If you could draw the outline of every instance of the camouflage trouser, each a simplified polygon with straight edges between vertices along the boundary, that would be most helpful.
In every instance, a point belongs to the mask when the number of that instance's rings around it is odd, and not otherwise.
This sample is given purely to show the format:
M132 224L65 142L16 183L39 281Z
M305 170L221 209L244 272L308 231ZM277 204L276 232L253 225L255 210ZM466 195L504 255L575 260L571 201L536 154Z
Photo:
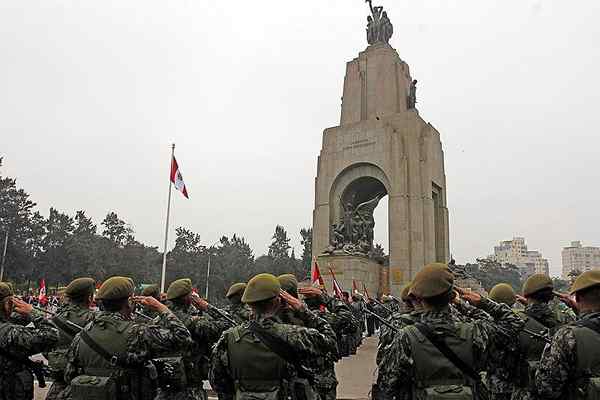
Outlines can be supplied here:
M65 383L61 381L55 380L50 387L46 396L45 400L58 400L62 398L61 393L68 387Z
M489 400L511 400L512 393L491 393L490 391L489 396Z
M189 387L184 390L176 391L164 390L159 388L158 393L155 400L209 400L206 391L201 387Z
M336 400L338 382L336 378L335 371L333 362L331 365L315 375L315 389L318 393L321 400Z

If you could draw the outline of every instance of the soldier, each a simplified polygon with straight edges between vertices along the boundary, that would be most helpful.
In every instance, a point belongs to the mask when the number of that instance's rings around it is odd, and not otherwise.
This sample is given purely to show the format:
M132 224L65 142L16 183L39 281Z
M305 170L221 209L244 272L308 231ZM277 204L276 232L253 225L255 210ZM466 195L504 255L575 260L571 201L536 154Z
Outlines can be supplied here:
M34 395L33 378L32 372L28 368L29 356L48 350L57 343L59 336L58 331L51 322L45 319L42 313L35 310L28 304L13 295L12 289L5 283L0 282L0 400L32 400ZM13 311L26 318L35 325L33 329L12 323L9 319Z
M364 310L365 306L361 295L357 292L352 293L352 301L350 305L352 313L354 318L357 323L357 327L354 336L354 349L353 354L355 354L357 349L361 346L363 338L363 334L366 330Z
M212 345L216 343L223 331L229 327L228 323L221 320L221 316L211 314L215 319L211 319L203 314L199 315L191 311L197 310L201 313L208 311L208 303L193 293L192 283L190 279L180 279L171 283L167 291L167 298L171 310L184 324L191 334L193 346L170 355L181 356L187 380L186 387L179 387L175 385L171 387L159 387L158 400L200 400L207 399L206 392L203 387L203 381L208 378L208 372L210 360L210 352Z
M288 306L287 303L283 303L278 311L277 316L283 323L301 326L305 326L303 319L296 315L296 310L293 308ZM298 282L296 277L292 274L283 274L277 278L280 284L282 290L286 292L293 297L297 299L299 298L298 291Z
M212 364L210 372L210 383L215 390L220 393L220 398L235 399L311 400L315 399L314 394L309 386L297 384L296 378L313 378L304 369L313 365L315 359L323 354L337 351L333 332L327 323L308 310L301 301L281 290L281 285L275 276L268 274L259 274L250 280L241 300L250 306L253 312L253 320L228 330L222 335L213 352ZM307 327L282 323L277 316L282 300L295 311L297 317L301 319Z
M495 341L503 342L509 335L516 335L522 327L523 323L509 308L482 297L477 293L455 288L465 300L490 314L495 319L495 324L485 320L465 322L455 318L448 308L453 295L453 276L445 264L435 263L426 266L416 275L409 291L414 297L422 311L417 322L404 328L397 334L390 347L379 364L379 372L373 398L378 399L426 399L432 393L439 398L466 399L477 398L481 387L479 373L485 368L490 346Z
M227 292L226 296L230 303L231 303L227 310L228 313L239 323L241 323L250 320L250 309L244 304L241 301L242 296L246 287L246 283L236 283L231 286Z
M335 364L341 357L349 355L348 343L345 341L347 336L352 334L356 329L357 324L354 319L350 308L343 302L335 298L329 296L317 288L310 287L301 289L300 293L305 296L305 301L309 309L316 313L316 315L328 322L336 335L339 353L331 353L324 358L325 363L321 366L315 376L315 387L319 394L321 400L336 400L337 388L338 383L335 372Z
M67 354L67 365L65 375L65 381L70 383L69 387L64 391L62 397L74 400L81 400L98 397L119 400L152 400L156 394L156 371L148 361L157 355L189 347L191 343L190 333L179 319L168 308L153 297L132 297L134 290L134 283L130 278L120 277L111 277L105 281L96 294L102 310L84 330L76 336ZM132 315L135 304L140 304L158 313L157 323L141 324L132 321Z
M573 321L572 317L567 313L560 310L551 308L549 304L554 297L553 282L549 276L542 274L534 274L527 279L523 286L523 296L517 296L517 300L526 305L525 310L517 314L525 321L525 329L544 335L552 336L561 326ZM516 400L525 400L533 397L532 393L535 389L533 380L544 348L546 343L538 337L531 336L525 332L521 332L519 338L519 345L521 356L520 366L521 370L519 374L521 378L517 383L512 398Z
M46 400L51 400L58 399L63 390L67 387L67 383L63 380L67 361L66 354L69 347L74 338L79 332L76 326L84 327L94 319L95 312L90 309L92 303L95 290L95 281L91 278L79 278L72 281L65 289L63 302L52 321L58 329L60 336L58 344L51 352L44 354L52 371L54 381L46 396Z
M142 306L138 306L136 312L135 318L136 322L145 323L152 323L154 319L158 316L157 312L147 307ZM145 287L141 292L141 296L148 297L152 297L161 303L161 295L159 285L153 284Z
M544 349L535 378L536 389L538 398L549 399L597 399L600 389L600 270L586 271L578 277L573 284L570 293L575 296L575 305L580 315L576 322L560 328L554 336L552 343Z

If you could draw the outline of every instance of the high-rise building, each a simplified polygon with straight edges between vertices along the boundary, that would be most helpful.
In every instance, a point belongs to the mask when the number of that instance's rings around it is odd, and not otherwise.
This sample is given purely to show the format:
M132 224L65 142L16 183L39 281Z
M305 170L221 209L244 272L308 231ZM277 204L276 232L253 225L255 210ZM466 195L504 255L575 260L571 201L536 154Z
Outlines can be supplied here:
M501 241L498 246L494 246L494 254L489 256L489 258L496 261L501 264L511 264L517 266L523 276L539 273L549 275L549 264L547 259L543 258L541 252L528 250L525 239L521 237L516 237L511 240L505 241Z
M569 273L576 270L582 272L588 271L594 269L600 269L600 247L582 246L581 241L573 241L570 246L564 247L562 251L562 275L563 279L569 279Z

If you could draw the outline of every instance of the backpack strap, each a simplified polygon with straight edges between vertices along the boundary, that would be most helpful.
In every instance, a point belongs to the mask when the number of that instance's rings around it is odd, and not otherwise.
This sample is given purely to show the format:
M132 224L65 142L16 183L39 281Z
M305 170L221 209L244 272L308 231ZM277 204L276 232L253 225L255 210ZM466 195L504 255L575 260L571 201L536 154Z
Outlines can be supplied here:
M420 322L413 324L437 349L439 351L466 376L479 385L481 382L481 378L477 372L454 352L445 342L442 337L437 335L426 325Z
M90 337L88 333L84 329L80 334L81 339L95 352L107 361L113 366L117 366L119 363L119 359L118 355L111 353Z

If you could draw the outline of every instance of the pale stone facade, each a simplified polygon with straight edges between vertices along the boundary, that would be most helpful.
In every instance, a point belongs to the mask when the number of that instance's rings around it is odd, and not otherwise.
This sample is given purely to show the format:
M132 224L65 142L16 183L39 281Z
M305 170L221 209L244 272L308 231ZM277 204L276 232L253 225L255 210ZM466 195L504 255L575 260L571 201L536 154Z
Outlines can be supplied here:
M549 275L549 263L547 259L543 258L542 254L538 251L534 251L528 250L525 239L521 237L516 237L511 240L505 241L501 241L499 245L494 247L494 254L488 257L502 264L511 264L517 266L524 277L535 273L539 273Z
M569 279L569 273L576 270L583 272L595 269L600 269L600 247L582 246L581 241L573 241L570 246L563 248L562 253L562 275L563 279Z
M433 126L422 119L416 109L408 109L409 104L407 100L412 80L408 66L388 44L378 43L368 48L347 64L340 125L324 131L315 184L315 207L313 215L313 255L320 255L330 244L333 224L338 222L343 212L341 201L350 189L366 199L384 191L389 197L388 203L389 245L390 267L386 274L388 282L377 289L380 294L389 290L397 296L405 282L411 279L420 268L432 261L448 262L449 258L448 212L446 200L446 180L444 168L444 155L439 133ZM337 274L346 276L343 263L336 262L335 257L330 255ZM378 281L373 277L366 277L367 282ZM380 274L377 268L373 268L372 274ZM330 261L320 258L325 266ZM324 274L326 269L322 266L320 271Z

